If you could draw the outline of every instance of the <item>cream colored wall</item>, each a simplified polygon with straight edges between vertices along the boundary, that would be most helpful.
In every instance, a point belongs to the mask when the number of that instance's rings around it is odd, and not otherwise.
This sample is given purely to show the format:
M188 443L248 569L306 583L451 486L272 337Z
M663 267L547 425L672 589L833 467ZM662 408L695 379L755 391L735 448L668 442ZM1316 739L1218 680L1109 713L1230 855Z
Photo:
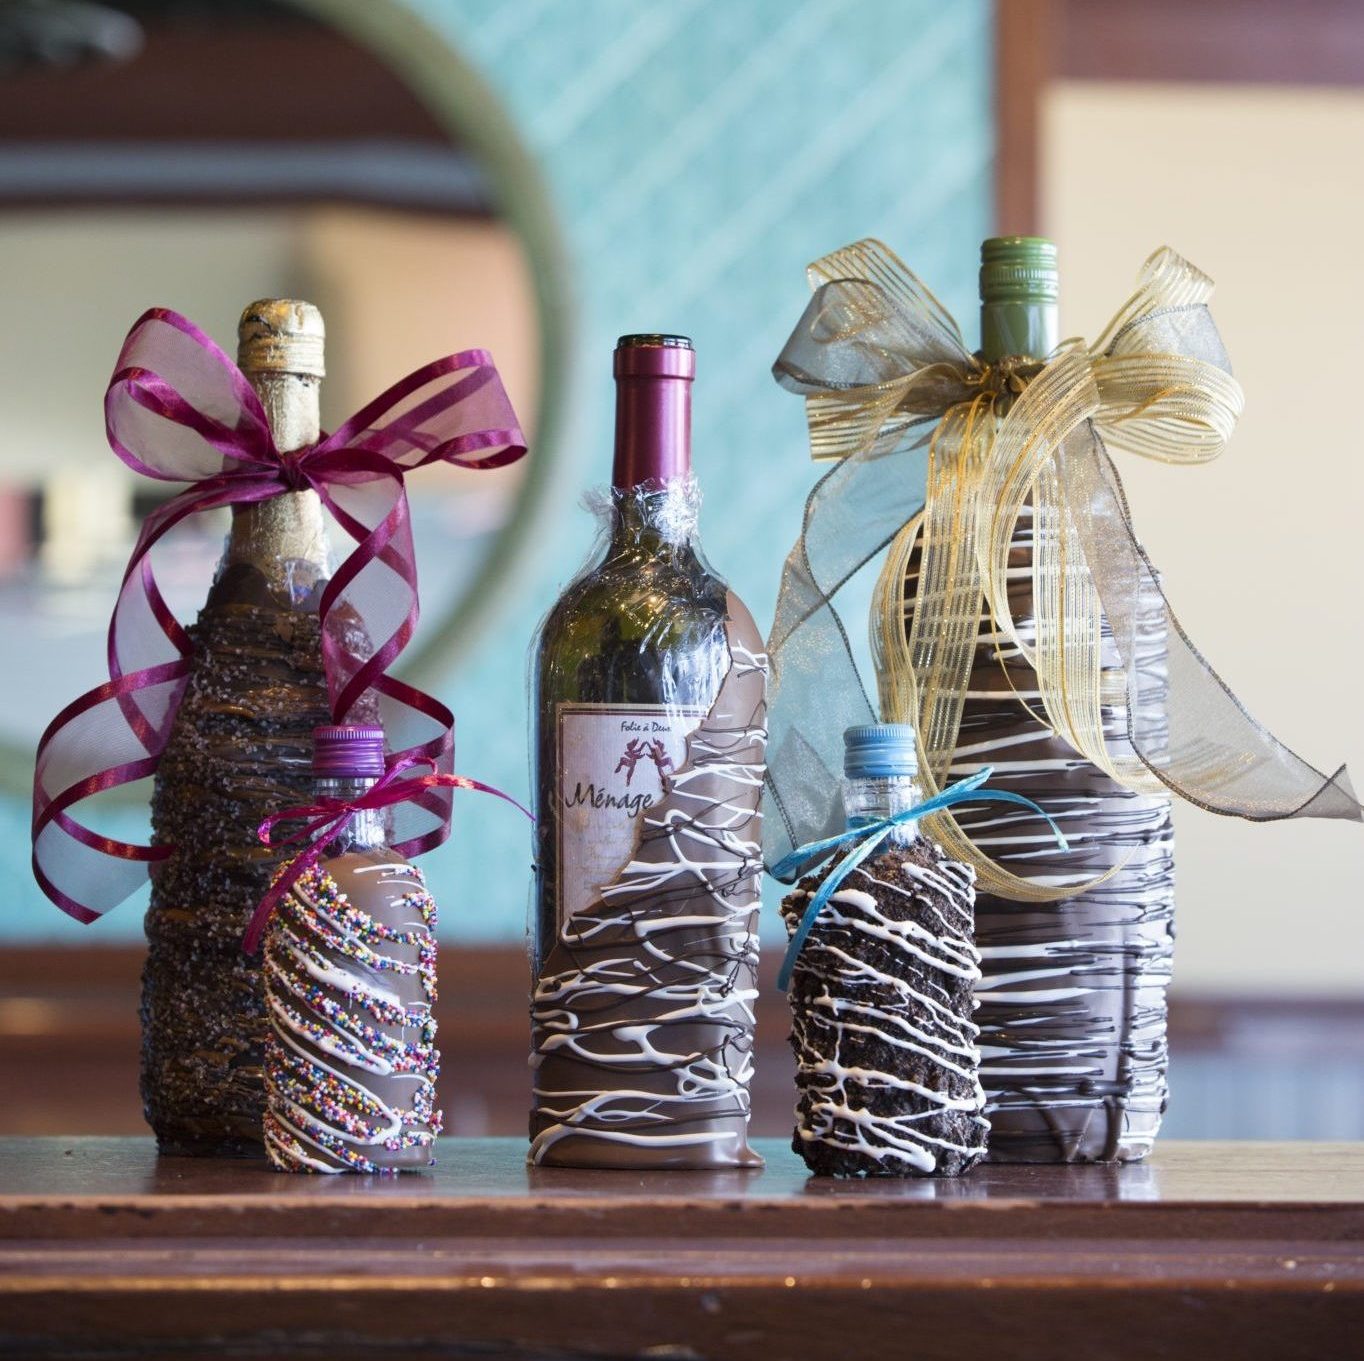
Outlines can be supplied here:
M57 467L123 477L105 442L100 401L123 337L135 318L152 303L183 311L231 352L241 306L257 297L294 292L318 301L328 322L328 381L323 389L324 421L336 422L423 361L475 344L492 350L513 401L522 413L536 409L538 332L527 269L517 237L499 221L459 220L373 208L324 206L169 211L119 208L11 213L0 216L0 258L4 271L4 327L0 329L0 368L6 416L0 444L0 482L21 486L50 481Z
M149 304L166 305L190 316L232 354L237 316L249 300L268 295L306 296L321 306L329 329L322 418L329 429L421 363L473 344L491 350L518 412L534 414L538 387L538 329L529 276L519 239L504 224L366 207L311 205L302 207L182 210L109 208L11 213L0 216L0 256L4 269L5 326L0 331L0 391L5 417L0 433L0 488L44 488L45 579L77 587L94 575L112 578L134 534L130 495L139 478L112 458L103 433L101 398L126 330ZM415 475L420 494L456 493L459 530L465 534L495 530L509 519L527 464L479 474L444 468Z
M300 231L300 244L320 297L328 298L328 386L339 420L420 365L456 350L478 347L490 350L516 411L529 423L537 405L539 335L528 265L519 238L502 223L477 220L462 221L382 209L312 208ZM527 473L524 460L500 471L472 473L444 467L417 474L413 483L480 497L494 516L510 514L509 498ZM382 332L383 344L375 344L375 330Z
M1160 244L1170 244L1217 280L1214 313L1247 396L1247 409L1228 452L1202 469L1176 469L1119 456L1139 531L1164 575L1166 588L1188 632L1256 716L1319 768L1348 760L1364 794L1364 201L1364 93L1356 91L1064 83L1051 88L1044 117L1043 227L1057 240L1063 269L1062 333L1094 336L1129 292L1141 261ZM1188 989L1364 992L1364 826L1303 822L1255 826L1182 807L1177 813L1179 885L1176 985Z
M179 309L228 343L242 304L283 288L291 275L298 213L286 209L218 210L169 214L159 210L112 208L87 211L24 211L0 215L0 262L3 268L4 325L0 330L0 393L5 415L0 425L0 486L44 489L43 564L49 581L76 588L93 576L115 576L136 529L131 512L131 492L137 476L118 463L108 449L103 427L102 396L127 329L149 305ZM86 596L78 607L88 613L93 599Z
M284 208L168 213L158 209L110 208L101 210L8 212L0 216L0 257L4 273L4 326L0 328L0 384L6 415L0 435L0 480L15 486L44 482L59 468L123 476L104 439L101 399L127 328L153 303L183 311L223 343L230 341L242 305L282 287L292 274L296 213Z

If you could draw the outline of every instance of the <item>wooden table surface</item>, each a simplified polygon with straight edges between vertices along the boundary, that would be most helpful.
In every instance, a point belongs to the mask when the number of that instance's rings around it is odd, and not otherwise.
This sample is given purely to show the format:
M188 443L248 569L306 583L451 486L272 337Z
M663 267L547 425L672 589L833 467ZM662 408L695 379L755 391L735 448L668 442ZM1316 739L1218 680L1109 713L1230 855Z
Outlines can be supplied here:
M1150 1163L1126 1167L982 1167L958 1181L819 1181L778 1141L759 1141L768 1166L761 1172L638 1174L527 1169L520 1140L444 1140L433 1172L399 1179L285 1177L256 1164L156 1158L150 1139L0 1139L0 1355L183 1357L616 1357L841 1360L846 1357L1041 1358L1345 1358L1364 1355L1364 1145L1159 1143Z

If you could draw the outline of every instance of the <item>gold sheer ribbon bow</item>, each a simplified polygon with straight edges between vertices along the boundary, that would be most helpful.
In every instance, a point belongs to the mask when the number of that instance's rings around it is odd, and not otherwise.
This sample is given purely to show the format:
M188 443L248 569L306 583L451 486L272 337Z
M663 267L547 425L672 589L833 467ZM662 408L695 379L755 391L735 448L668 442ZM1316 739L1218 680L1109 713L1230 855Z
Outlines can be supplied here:
M958 325L921 282L881 242L862 241L819 260L808 272L815 295L773 369L779 384L805 395L812 455L839 461L810 494L801 536L786 563L770 647L774 678L768 862L834 828L842 727L875 719L832 599L861 567L889 546L872 617L883 718L917 724L922 779L930 796L948 783L984 609L1001 648L1015 649L1036 671L1044 718L1075 750L1130 789L1171 792L1212 811L1258 820L1311 816L1362 819L1345 769L1328 778L1302 760L1251 717L1181 629L1134 531L1111 448L1177 465L1204 462L1221 452L1241 411L1242 397L1209 311L1212 281L1168 248L1146 261L1135 291L1094 346L1068 341L1045 363L1010 357L988 366L966 350ZM930 831L951 853L976 864L982 888L1014 898L1045 899L1059 894L1010 874L972 845L948 812L940 813ZM1030 505L1034 536L1032 625L1022 628L1009 609L1008 560L1016 524ZM1164 630L1168 666L1165 678L1137 665L1137 636L1154 618ZM1117 750L1104 737L1102 707L1125 704L1129 739ZM921 555L911 630L905 638L904 569L916 547ZM1104 620L1121 657L1122 695L1100 661Z

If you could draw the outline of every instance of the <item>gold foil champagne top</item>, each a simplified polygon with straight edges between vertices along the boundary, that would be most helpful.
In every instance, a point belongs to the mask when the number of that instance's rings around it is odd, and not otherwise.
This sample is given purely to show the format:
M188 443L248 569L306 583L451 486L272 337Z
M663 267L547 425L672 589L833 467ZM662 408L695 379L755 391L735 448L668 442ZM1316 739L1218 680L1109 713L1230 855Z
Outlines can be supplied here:
M320 435L320 381L324 374L325 329L320 311L309 302L287 299L261 299L244 308L239 325L238 364L259 398L277 449L284 455L315 443ZM276 602L292 608L310 600L313 588L330 574L330 547L323 510L316 491L283 492L263 502L235 507L225 566L243 564L254 568ZM214 590L217 599L259 603L260 582L255 575L247 581L224 570Z
M262 299L248 304L241 316L238 329L238 366L246 373L287 373L321 379L324 375L325 326L320 311L309 302L289 299Z

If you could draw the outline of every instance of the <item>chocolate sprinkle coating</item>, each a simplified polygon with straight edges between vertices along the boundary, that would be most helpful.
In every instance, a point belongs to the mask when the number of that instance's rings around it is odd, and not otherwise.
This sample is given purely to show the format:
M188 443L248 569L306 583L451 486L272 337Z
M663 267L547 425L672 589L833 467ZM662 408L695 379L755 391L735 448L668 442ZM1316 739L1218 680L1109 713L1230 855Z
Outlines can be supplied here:
M328 855L296 880L273 915L264 945L265 998L272 1032L265 1050L265 1144L271 1163L281 1171L321 1173L352 1172L386 1174L429 1167L442 1120L435 1104L440 1055L436 1048L436 908L418 868L384 847L370 846Z
M162 1151L225 1155L262 1155L263 1049L268 1028L259 960L245 955L241 942L251 914L288 852L263 847L255 832L262 819L283 807L305 801L311 790L312 728L330 719L316 614L263 604L221 601L217 590L189 632L194 646L192 673L157 773L152 804L153 840L176 849L156 870L145 926L150 947L143 973L141 1088L145 1113Z

